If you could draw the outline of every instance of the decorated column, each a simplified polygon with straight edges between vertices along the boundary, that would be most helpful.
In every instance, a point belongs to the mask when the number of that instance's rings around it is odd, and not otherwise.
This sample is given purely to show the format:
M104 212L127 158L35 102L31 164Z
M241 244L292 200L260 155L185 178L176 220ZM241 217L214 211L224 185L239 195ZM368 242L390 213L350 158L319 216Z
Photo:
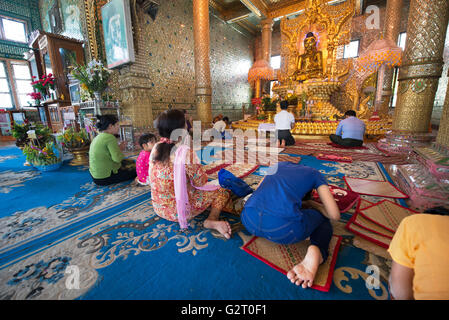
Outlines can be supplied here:
M272 28L273 24L273 20L270 18L261 21L262 29L262 59L263 59L269 63L270 63L271 58Z
M270 17L269 19L262 20L262 54L260 59L256 60L253 66L249 71L248 76L248 81L255 82L255 98L261 98L261 84L262 80L269 80L273 79L274 75L274 70L270 67L271 53L271 47L272 31L273 21Z
M401 14L403 2L403 0L388 0L387 3L386 14L383 34L384 38L394 41L394 43L397 43L401 18ZM389 68L386 66L382 66L379 70L378 77L378 81L380 92L376 97L377 102L375 106L379 108L379 113L383 115L388 114L388 110L389 104L392 94L392 90L393 68Z
M398 95L393 124L393 131L397 134L416 134L429 132L432 109L439 79L442 73L443 63L442 55L449 16L449 0L411 0L408 22L408 27L406 47L403 56L403 63L399 75Z
M448 151L449 149L449 84L448 84L443 110L441 118L436 142L441 146L445 147ZM449 70L448 72L448 77L449 75Z
M197 108L197 114L203 125L206 125L212 122L211 97L212 88L211 90L210 63L210 45L209 22L209 0L193 0L193 22L194 40L195 72L195 96Z

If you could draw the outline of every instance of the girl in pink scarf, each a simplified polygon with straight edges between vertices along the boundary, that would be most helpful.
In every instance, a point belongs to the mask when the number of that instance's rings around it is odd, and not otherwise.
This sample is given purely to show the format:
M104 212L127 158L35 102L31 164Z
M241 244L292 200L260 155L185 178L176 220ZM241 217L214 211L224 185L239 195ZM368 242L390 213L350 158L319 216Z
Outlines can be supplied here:
M219 220L220 211L226 204L229 199L229 192L215 185L207 185L208 178L204 168L200 163L193 150L182 144L175 144L170 137L176 129L185 129L184 112L177 110L169 110L160 115L157 121L158 132L163 138L155 146L151 154L149 170L149 180L151 185L152 201L155 213L167 220L179 222L182 229L190 227L188 221L210 207L210 214L204 222L204 227L217 230L224 238L229 239L231 235L231 229L228 222Z

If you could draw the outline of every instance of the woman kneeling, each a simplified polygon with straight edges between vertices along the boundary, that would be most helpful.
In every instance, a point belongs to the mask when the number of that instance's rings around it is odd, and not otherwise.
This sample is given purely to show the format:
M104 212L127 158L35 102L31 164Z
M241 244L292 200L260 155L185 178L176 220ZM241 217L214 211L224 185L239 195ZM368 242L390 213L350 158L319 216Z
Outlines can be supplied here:
M249 197L241 214L242 223L249 232L255 235L280 244L293 244L304 240L310 237L310 245L303 261L293 267L286 275L291 282L306 288L312 286L315 275L319 265L327 260L329 244L333 233L329 218L335 220L340 219L340 213L337 205L323 175L313 168L289 162L280 162L276 173L267 176L263 179L255 192ZM305 196L314 189L316 189L324 206L312 201L305 201Z

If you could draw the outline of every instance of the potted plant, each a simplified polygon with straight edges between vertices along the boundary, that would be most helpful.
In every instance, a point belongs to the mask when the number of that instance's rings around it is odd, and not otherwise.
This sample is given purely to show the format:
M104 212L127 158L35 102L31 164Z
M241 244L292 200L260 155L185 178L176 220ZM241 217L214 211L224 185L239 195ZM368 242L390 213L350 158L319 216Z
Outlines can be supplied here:
M34 101L34 105L36 106L40 106L40 103L43 98L41 92L32 92L28 94ZM31 106L31 103L30 104Z
M54 83L55 79L51 73L47 74L49 75L44 75L41 79L32 81L31 83L32 87L38 91L42 96L41 99L46 100L48 100L50 97L49 89L54 90ZM33 76L32 78L34 79L37 77Z
M29 123L19 124L15 122L14 123L12 129L12 135L16 140L16 146L22 149L27 144L28 140L28 136L27 132L29 131L31 126Z
M273 119L276 112L276 105L278 101L277 99L272 99L268 96L262 99L263 107L264 110L267 115L267 121L269 122L273 122Z
M31 144L27 145L23 148L23 153L26 157L27 162L37 169L41 171L53 171L59 169L62 164L61 153L56 147L53 142L47 142L42 149Z
M90 139L87 132L83 127L80 131L76 131L74 128L70 127L57 137L57 138L67 150L72 153L74 157L70 164L75 166L80 165L84 165L88 164L88 153L90 145Z

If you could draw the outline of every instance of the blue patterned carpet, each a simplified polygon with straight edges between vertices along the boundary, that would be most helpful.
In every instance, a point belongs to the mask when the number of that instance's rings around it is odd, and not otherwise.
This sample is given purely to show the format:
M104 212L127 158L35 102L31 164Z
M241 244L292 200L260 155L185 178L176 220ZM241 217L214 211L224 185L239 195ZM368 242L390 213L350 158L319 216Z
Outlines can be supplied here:
M126 183L108 187L97 187L91 182L87 167L75 167L64 164L58 172L39 172L23 165L25 159L18 148L9 147L0 149L0 299L161 299L240 300L351 299L388 299L387 282L390 261L375 253L378 248L367 251L353 235L344 229L345 222L350 218L350 214L344 214L342 220L334 224L334 233L344 237L338 255L331 290L327 293L296 287L282 274L246 253L241 248L251 237L242 227L238 217L224 213L235 229L232 239L226 241L201 225L206 215L201 215L192 221L188 232L179 231L179 225L160 219L153 211L148 188ZM318 168L326 175L329 183L344 186L342 175L383 180L388 178L377 163L359 163L345 164L320 161L310 156L303 156L301 163ZM367 265L379 266L381 283L379 289L369 289L365 284ZM261 168L252 175L257 181L267 168ZM74 275L79 275L79 288L72 282Z

